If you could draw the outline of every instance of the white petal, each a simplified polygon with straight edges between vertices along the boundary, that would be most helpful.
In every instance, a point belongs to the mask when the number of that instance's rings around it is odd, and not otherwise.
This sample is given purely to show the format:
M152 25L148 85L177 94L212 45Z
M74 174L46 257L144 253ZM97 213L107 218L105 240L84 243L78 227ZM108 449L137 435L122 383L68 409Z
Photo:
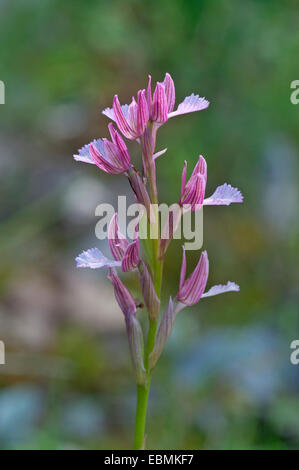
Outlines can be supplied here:
M198 96L200 95L195 95L192 93L191 95L185 98L183 102L179 104L177 110L168 114L168 118L170 118L179 115L197 111L205 109L209 106L210 103L205 98L201 97Z
M82 156L84 155L74 154L73 156L74 160L90 164L95 164L95 163L90 156L91 155Z
M204 200L204 205L229 205L232 203L243 203L243 197L241 193L238 189L231 186L230 184L225 183L217 188L216 189L212 196Z
M98 248L94 248L84 251L76 257L77 267L87 267L93 269L106 267L107 268L121 265L121 262L115 261L107 258L103 254Z
M106 115L108 118L114 121L115 121L114 113L113 108L108 108L107 106L102 112L102 114ZM128 116L128 111L129 105L125 104L126 105L122 105L121 108L125 117L127 118Z
M232 291L238 291L241 289L240 288L236 283L229 281L228 281L226 285L221 285L221 284L213 286L213 287L208 290L210 291L205 292L202 296L202 298L216 295Z

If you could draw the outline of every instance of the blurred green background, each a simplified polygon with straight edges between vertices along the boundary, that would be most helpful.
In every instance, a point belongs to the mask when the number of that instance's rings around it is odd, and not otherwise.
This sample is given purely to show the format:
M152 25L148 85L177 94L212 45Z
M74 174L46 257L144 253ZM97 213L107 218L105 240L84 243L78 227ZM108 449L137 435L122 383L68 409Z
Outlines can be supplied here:
M148 424L148 449L180 449L299 448L299 367L290 363L290 341L299 338L299 255L298 187L299 107L290 103L290 82L298 78L299 14L298 1L234 0L150 0L71 0L0 0L0 78L6 84L6 104L0 106L1 204L0 247L0 338L6 344L6 365L0 365L0 448L56 449L71 448L123 449L132 447L135 399L135 391L123 319L103 272L76 269L74 258L80 251L96 245L105 251L108 246L95 238L95 207L102 202L116 203L116 195L129 193L125 178L102 174L96 167L73 162L72 154L91 139L106 136L108 119L99 112L111 103L115 92L125 104L138 89L145 87L148 74L161 81L167 71L175 78L177 103L194 91L212 102L208 110L172 119L158 133L158 150L168 146L168 152L157 163L161 201L172 202L178 198L183 160L188 159L190 169L201 152L208 160L208 194L225 181L240 188L245 197L244 204L204 209L204 248L208 250L211 265L209 286L229 280L240 283L241 292L208 299L180 313L171 339L155 371L151 393ZM168 252L163 300L177 291L181 254L175 243ZM198 253L189 252L189 267L197 261ZM137 144L131 143L130 150L138 162ZM135 289L134 279L129 277L129 285Z

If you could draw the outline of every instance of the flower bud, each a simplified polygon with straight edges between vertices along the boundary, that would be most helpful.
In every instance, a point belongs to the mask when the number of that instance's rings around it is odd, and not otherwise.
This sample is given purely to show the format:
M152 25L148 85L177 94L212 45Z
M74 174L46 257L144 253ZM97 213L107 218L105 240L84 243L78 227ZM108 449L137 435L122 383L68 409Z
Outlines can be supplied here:
M196 267L187 280L185 280L186 272L186 256L184 246L183 248L183 256L180 277L180 281L179 290L177 295L176 300L181 303L190 306L196 304L200 299L205 289L208 277L209 265L208 257L206 250L201 254L200 259Z
M114 288L114 294L119 306L123 313L124 313L125 317L129 315L134 315L136 312L136 306L135 301L126 286L122 282L117 275L116 270L110 267L108 277L112 281Z
M207 176L206 164L205 159L201 156L199 156L199 160L195 166L191 176L188 182L186 184L186 176L187 162L185 162L182 174L181 193L179 204L182 206L186 205L190 205L192 211L199 210L203 204L204 200L206 184Z

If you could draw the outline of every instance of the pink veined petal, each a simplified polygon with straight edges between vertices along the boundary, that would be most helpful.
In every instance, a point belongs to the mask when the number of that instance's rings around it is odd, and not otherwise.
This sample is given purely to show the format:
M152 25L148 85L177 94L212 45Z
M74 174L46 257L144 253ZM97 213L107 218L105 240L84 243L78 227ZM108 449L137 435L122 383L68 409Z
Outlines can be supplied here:
M173 80L169 73L166 73L163 83L167 100L167 112L170 113L173 111L175 102L175 88Z
M197 163L195 166L193 171L191 177L199 173L204 176L205 180L207 180L207 165L206 161L202 155L200 155Z
M158 82L155 89L153 97L152 114L152 120L160 124L162 124L167 121L168 117L167 116L167 100L164 87L161 83Z
M205 188L206 183L203 175L198 174L191 177L185 186L182 197L180 199L179 204L182 206L186 205L190 205L192 211L199 210L202 205L204 200Z
M108 124L108 128L111 138L112 141L115 145L116 143L116 138L117 132L113 124L114 123L110 123Z
M149 114L151 117L152 109L152 100L151 83L151 75L149 75L148 78L148 83L146 97L148 106Z
M168 118L170 118L178 115L199 111L205 109L209 106L210 103L205 98L201 97L198 96L200 95L195 95L192 93L191 95L185 98L183 102L179 104L177 110L168 114Z
M120 262L108 259L98 248L92 248L84 251L76 257L77 267L81 267L94 269L101 268L108 268L116 266L120 266L121 264Z
M115 94L113 101L113 108L115 119L116 122L118 127L122 133L125 137L132 140L136 139L137 135L135 131L131 126L129 123L129 120L132 119L132 102L128 108L128 112L127 116L125 116L120 105L117 94L116 96ZM131 106L131 111L130 109Z
M112 145L113 145L115 150L113 153L117 152L116 153L117 166L123 167L126 171L129 167L131 163L131 158L126 145L124 141L117 131L115 129L111 121L108 125L108 127L111 137L112 141ZM103 139L105 144L106 144L107 140ZM110 144L109 148L113 148Z
M106 107L102 112L103 115L107 116L107 117L115 122L116 121L113 109L113 106L112 108ZM128 111L129 105L127 104L123 105L121 105L121 109L125 117L126 119L128 115Z
M129 244L124 255L122 262L122 270L123 272L127 272L137 267L138 264L140 260L139 255L139 240L137 237L134 241Z
M120 232L118 224L118 215L116 212L111 219L108 228L108 241L111 252L115 260L120 261L122 260L126 250L129 244L129 242L121 232Z
M157 151L154 155L153 153L153 158L154 160L161 156L162 155L166 153L167 149L168 148L166 148L162 150L158 152Z
M177 301L185 304L190 306L196 304L200 299L205 289L208 277L209 265L208 259L206 250L201 255L200 259L196 267L192 273L187 280L185 280L177 295Z
M138 102L137 123L137 131L138 135L142 135L144 132L149 119L149 111L147 102L145 94L145 90L139 90L138 93Z
M99 152L93 144L90 144L90 154L96 165L102 170L110 174L119 174L125 172L124 168L117 166L113 163L111 161L111 155L107 156L107 150L105 153L105 157L100 153ZM108 142L108 144L114 145L112 143Z
M138 137L137 126L138 106L136 101L134 97L132 97L132 100L129 106L128 111L128 116L127 120L131 128L136 135Z
M229 184L225 183L217 188L216 189L212 196L204 200L204 205L229 205L232 203L243 203L243 196L240 191L236 188L233 187Z
M203 294L202 293L202 298L205 297L213 296L224 293L233 291L237 292L240 291L240 287L235 283L230 281L228 281L226 285L221 285L221 284L213 286L213 287Z

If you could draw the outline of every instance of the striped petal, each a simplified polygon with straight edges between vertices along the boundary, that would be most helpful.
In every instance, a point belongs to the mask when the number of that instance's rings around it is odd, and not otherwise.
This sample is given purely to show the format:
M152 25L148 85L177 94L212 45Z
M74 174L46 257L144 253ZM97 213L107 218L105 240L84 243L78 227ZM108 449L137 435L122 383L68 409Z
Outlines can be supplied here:
M168 105L164 86L160 83L158 82L155 89L153 97L152 114L151 119L152 117L152 120L160 124L162 124L167 121L168 117L167 116L167 107Z
M151 75L149 75L148 78L148 84L147 89L146 96L149 112L150 116L151 115L152 109L152 100L151 83Z
M113 109L115 120L119 129L126 138L133 140L137 138L138 137L135 131L131 126L128 119L132 120L133 118L133 112L134 104L131 103L129 107L128 108L127 116L126 117L119 102L118 96L116 95L115 94L113 101Z
M129 244L123 257L121 267L122 265L122 270L123 272L127 272L134 269L138 266L140 260L139 255L139 240L137 237L134 241Z
M116 261L121 261L124 255L129 244L128 240L126 239L124 235L120 232L118 224L118 215L119 214L115 213L112 218L109 224L108 231L108 241L111 253Z
M127 170L116 163L114 149L112 146L112 143L106 140L105 143L105 152L101 153L96 148L92 143L89 147L91 156L96 165L103 171L110 174L120 174Z
M140 90L138 93L138 101L137 122L137 132L139 136L143 134L144 132L149 119L149 111L147 102L145 94L145 90Z
M213 287L203 294L202 293L202 298L205 297L215 296L216 295L228 292L235 291L237 292L240 291L240 287L235 283L230 281L228 281L226 285L221 285L221 284L213 286Z
M207 164L205 158L201 155L200 154L198 161L195 166L191 176L197 175L198 173L204 176L205 180L207 180Z
M191 95L185 98L183 102L179 104L177 110L168 114L168 118L169 118L183 114L189 113L202 110L207 108L208 107L210 103L204 98L198 96L200 95L195 95L192 93Z
M92 248L84 251L76 257L77 267L89 268L93 269L102 268L108 268L121 265L121 263L113 260L108 259L98 248Z
M135 314L136 312L136 307L135 302L131 294L127 288L118 277L114 268L110 268L108 277L112 282L114 287L114 291L115 297L121 309L125 316Z
M167 112L170 113L173 111L175 102L175 88L173 80L169 73L166 73L163 83L165 90L166 97L167 101Z
M204 205L229 205L232 203L243 203L243 196L238 189L233 187L229 184L226 183L216 188L216 189L212 196L204 200Z
M106 107L102 112L103 115L107 116L107 117L115 122L116 122L116 120L114 112L113 107L112 108ZM121 109L123 114L125 117L126 119L128 116L128 111L129 105L127 104L123 105L121 105Z
M182 276L181 278L179 291L176 297L177 301L190 306L196 304L200 299L205 289L208 277L209 265L207 253L205 250L201 255L200 259L196 267L193 272L188 279L182 282ZM182 269L184 273L185 267L185 261L183 256Z

